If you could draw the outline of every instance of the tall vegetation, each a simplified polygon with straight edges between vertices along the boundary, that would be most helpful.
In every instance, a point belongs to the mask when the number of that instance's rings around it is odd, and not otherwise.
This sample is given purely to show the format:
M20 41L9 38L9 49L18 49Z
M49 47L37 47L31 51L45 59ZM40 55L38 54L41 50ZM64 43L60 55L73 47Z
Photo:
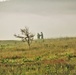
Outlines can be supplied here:
M18 38L21 38L23 42L24 41L25 43L25 40L30 48L30 44L32 43L34 36L34 34L30 32L28 27L23 28L25 29L21 29L22 36L20 35L15 35L17 34L13 35Z
M28 49L28 48L27 44L25 47L25 43L24 43L20 41L0 41L0 75L76 75L76 38L58 38L56 39L45 39L45 42L39 41L41 42L37 42L40 40L35 40L35 42L33 42L31 46L33 48Z

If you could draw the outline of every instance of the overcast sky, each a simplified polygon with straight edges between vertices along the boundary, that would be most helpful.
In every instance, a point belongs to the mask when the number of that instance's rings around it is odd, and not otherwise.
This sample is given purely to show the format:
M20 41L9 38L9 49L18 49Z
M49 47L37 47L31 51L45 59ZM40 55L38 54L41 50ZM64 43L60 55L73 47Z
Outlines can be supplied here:
M42 32L44 33L45 38L60 37L65 37L70 36L68 37L76 36L76 0L0 0L0 40L4 40L7 39L5 40L17 39L13 36L16 32L16 34L20 34L20 28L24 28L25 26L29 27L30 31L34 33L36 38L36 35L39 31L39 33Z

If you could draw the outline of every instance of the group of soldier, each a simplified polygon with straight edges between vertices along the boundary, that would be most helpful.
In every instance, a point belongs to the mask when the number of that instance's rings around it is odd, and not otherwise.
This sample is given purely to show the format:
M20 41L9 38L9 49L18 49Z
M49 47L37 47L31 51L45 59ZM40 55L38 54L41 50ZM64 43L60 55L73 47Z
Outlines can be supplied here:
M42 31L40 35L40 33L37 33L37 39L43 39L44 37L43 38L43 34Z

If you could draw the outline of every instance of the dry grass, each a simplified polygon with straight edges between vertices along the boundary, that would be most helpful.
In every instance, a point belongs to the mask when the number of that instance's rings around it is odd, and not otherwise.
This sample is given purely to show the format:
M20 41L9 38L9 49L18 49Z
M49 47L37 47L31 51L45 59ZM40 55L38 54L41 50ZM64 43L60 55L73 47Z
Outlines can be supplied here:
M0 75L56 75L54 74L59 75L70 75L68 74L72 75L76 75L75 68L76 70L76 63L75 65L76 59L76 38L60 38L58 39L45 39L44 42L41 40L37 40L33 41L33 44L32 42L30 49L27 44L28 43L17 41L0 41Z

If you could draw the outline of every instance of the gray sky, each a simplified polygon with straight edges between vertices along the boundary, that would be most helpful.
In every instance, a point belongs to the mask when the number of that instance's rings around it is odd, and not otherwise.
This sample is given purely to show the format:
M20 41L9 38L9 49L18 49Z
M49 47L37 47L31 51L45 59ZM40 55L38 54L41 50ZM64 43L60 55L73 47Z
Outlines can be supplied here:
M13 36L16 32L16 34L20 34L20 28L24 28L25 26L29 27L30 31L34 33L36 38L36 34L39 32L40 34L41 30L44 34L45 38L60 37L64 37L71 36L69 37L76 36L76 0L7 0L9 1L4 0L0 0L0 40L3 40L7 39L11 40L12 39L17 39Z

